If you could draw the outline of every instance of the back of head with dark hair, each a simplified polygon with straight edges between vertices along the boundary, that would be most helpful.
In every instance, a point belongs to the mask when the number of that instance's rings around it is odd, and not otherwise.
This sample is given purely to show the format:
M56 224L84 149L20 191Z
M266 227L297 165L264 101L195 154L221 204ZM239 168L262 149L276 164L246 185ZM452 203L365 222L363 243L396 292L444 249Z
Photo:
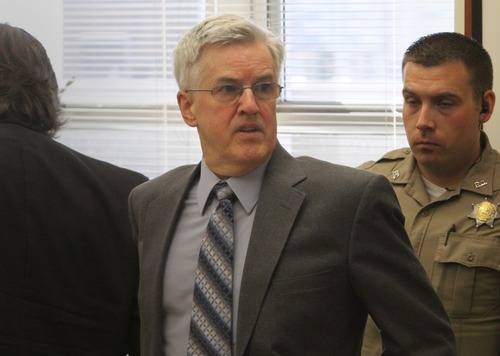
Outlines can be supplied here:
M63 123L60 117L60 102L57 81L49 58L42 44L25 30L5 24L0 24L0 121L6 121L18 123L34 130L53 136Z
M440 32L421 37L408 48L404 55L402 65L403 71L407 62L411 62L428 67L443 65L451 62L458 61L462 62L468 70L476 99L479 100L486 90L491 90L493 86L493 68L491 59L488 53L480 43L473 39L459 33L451 32Z

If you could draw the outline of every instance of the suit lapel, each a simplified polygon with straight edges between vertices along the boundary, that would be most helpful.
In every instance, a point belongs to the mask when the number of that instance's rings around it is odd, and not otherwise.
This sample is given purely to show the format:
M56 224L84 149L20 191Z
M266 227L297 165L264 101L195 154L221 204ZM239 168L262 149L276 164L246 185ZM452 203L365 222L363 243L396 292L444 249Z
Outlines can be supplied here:
M305 179L304 173L295 161L282 147L278 145L268 166L260 194L256 213L246 258L240 294L237 328L237 355L242 355L249 341L254 328L274 271L304 198L304 193L294 188L297 183Z
M143 247L144 255L149 257L141 262L146 276L154 276L162 273L167 253L168 247L173 236L177 220L180 214L185 195L190 187L198 169L191 169L179 171L174 177L170 176L164 180L165 187L164 193L149 204L147 212L146 220L144 224Z
M145 312L141 314L152 317L146 325L151 325L151 330L146 330L147 334L154 335L151 346L153 350L160 350L162 337L161 333L162 327L161 313L157 312L162 309L163 281L163 276L168 250L185 197L199 171L199 165L194 168L183 169L165 177L164 182L164 193L148 205L144 226L144 232L139 245L141 256L147 256L147 258L141 258L141 264L140 295Z

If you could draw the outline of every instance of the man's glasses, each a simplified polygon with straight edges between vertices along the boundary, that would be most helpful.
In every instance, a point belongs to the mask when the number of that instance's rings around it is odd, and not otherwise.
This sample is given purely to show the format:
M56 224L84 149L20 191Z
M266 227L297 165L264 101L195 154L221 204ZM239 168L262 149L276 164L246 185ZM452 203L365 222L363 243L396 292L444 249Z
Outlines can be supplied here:
M245 87L234 84L225 84L216 86L211 89L189 89L184 91L189 92L194 92L203 91L210 92L214 99L223 103L234 103L242 96L244 89L251 89L256 99L265 101L277 99L280 95L283 87L276 83L270 82L263 82L254 84L251 86Z

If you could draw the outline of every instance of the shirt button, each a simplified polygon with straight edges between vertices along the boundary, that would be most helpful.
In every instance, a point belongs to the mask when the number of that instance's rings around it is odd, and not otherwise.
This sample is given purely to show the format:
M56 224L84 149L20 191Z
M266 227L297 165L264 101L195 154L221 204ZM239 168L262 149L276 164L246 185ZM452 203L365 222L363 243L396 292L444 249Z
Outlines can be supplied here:
M430 213L426 210L421 213L422 216L427 217L429 214Z
M471 262L474 261L475 257L475 255L471 253L468 253L466 256L467 261Z

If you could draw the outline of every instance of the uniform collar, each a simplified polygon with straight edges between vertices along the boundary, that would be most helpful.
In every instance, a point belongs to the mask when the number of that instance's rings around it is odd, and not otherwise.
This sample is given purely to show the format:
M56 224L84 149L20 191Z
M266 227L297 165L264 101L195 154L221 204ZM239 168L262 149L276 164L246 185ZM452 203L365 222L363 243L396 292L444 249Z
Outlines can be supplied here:
M481 132L481 142L485 145L479 161L471 168L462 182L461 189L471 191L486 196L492 196L493 192L497 155L496 151L492 148L487 135L483 132Z
M471 168L462 182L461 186L456 190L457 194L461 190L465 190L486 196L492 196L493 192L494 182L497 157L497 152L492 148L486 133L481 132L481 141L484 147L480 160L475 164ZM396 164L390 173L388 177L393 184L408 184L414 174L420 175L416 166L415 157L408 147L407 156Z

